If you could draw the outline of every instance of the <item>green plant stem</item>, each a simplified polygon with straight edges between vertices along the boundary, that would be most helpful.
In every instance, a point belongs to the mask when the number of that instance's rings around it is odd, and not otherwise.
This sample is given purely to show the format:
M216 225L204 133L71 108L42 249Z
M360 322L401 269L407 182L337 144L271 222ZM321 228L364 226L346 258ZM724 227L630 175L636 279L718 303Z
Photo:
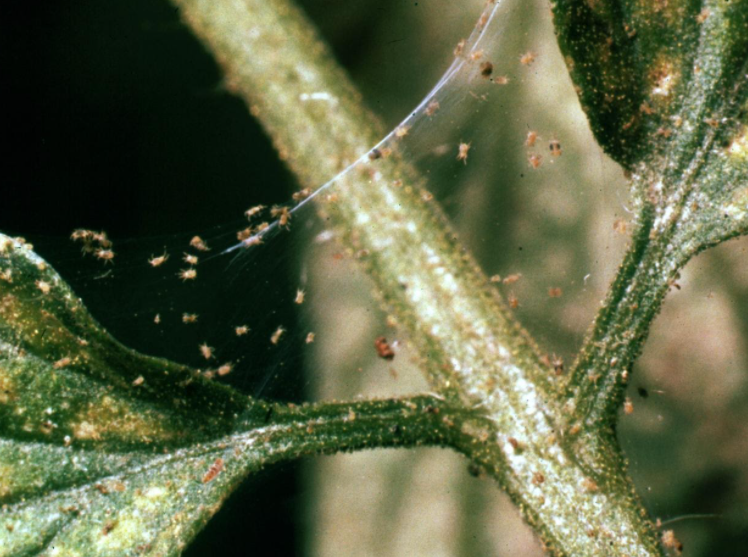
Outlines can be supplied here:
M569 425L583 426L584 431L610 429L615 425L615 416L622 403L625 386L630 377L632 366L641 349L654 317L660 309L665 296L675 278L679 266L677 262L667 260L664 256L661 242L653 243L649 237L652 221L646 215L635 232L628 250L576 361L569 373L568 398L575 403L569 419L575 421ZM654 268L659 269L656 278L650 271ZM662 260L664 268L653 263Z
M322 208L342 237L373 277L379 295L410 336L431 385L453 405L462 405L476 416L464 423L452 445L486 469L508 492L549 549L566 556L660 556L657 539L633 491L614 445L590 467L580 463L556 426L565 421L553 373L540 363L539 351L514 319L470 256L460 247L438 208L422 194L423 181L403 162L392 156L344 175L330 189ZM243 97L268 132L280 154L305 186L317 187L366 154L381 136L381 126L359 103L359 95L335 63L302 14L285 0L172 0L181 8L184 19L212 52L224 69L229 90Z

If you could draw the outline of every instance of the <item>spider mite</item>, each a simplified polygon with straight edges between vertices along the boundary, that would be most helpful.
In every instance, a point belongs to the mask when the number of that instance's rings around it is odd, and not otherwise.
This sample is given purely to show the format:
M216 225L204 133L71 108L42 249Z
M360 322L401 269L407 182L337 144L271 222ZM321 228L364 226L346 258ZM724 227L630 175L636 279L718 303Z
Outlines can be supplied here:
M167 259L168 261L169 256L165 251L162 255L157 257L153 256L148 260L148 262L153 268L158 267L163 264Z
M623 408L625 414L630 415L633 413L634 409L633 403L631 399L627 397L624 402Z
M315 333L313 332L309 332L306 337L306 341L305 339L306 344L310 344L314 342L315 338Z
M298 289L296 295L294 302L299 305L303 303L305 299L305 294L304 290Z
M432 100L427 106L425 110L425 114L430 117L434 115L434 114L440 107L440 103L436 100Z
M242 325L243 326L239 326L235 327L235 332L236 336L241 336L245 335L250 331L249 327Z
M51 290L51 285L45 281L41 280L37 280L35 283L36 287L43 293L41 294L48 294Z
M67 367L72 361L70 357L64 357L54 362L53 367L55 369L61 369Z
M99 259L105 262L105 263L112 262L116 254L110 249L104 249L100 248L95 250L94 255Z
M513 284L518 281L521 277L521 273L515 273L517 274L512 274L505 277L502 281L502 283L508 285Z
M213 356L213 348L207 345L207 343L202 343L204 344L199 345L199 350L202 356L207 360L211 359Z
M210 249L204 241L200 236L194 236L190 241L189 245L200 251L208 251Z
M559 287L551 287L548 289L548 293L549 297L553 298L557 298L562 296L562 289Z
M461 142L458 147L458 154L455 160L463 161L466 166L467 163L468 153L471 147L471 143L467 143Z
M678 554L682 553L683 548L683 544L676 538L673 530L667 530L662 532L661 538L662 544L665 548L672 549Z
M532 154L528 157L528 162L530 166L534 169L536 169L540 167L542 163L542 155Z
M476 61L483 57L484 53L485 52L481 49L482 50L476 50L471 52L470 55L470 60L472 61Z
M400 139L404 137L409 134L410 127L408 126L403 125L396 128L394 133L396 138Z
M192 280L196 278L197 272L195 269L184 269L180 271L178 275L183 281Z
M237 232L237 239L242 242L246 241L247 240L252 236L253 232L253 228L251 226Z
M274 332L271 336L270 340L273 345L277 345L279 342L282 336L285 332L285 329L281 326L279 326Z
M86 241L90 241L93 239L94 233L92 230L82 229L75 229L71 235L71 240L75 241L79 241L81 240Z
M198 315L193 313L192 314L188 313L184 313L182 316L182 322L185 324L193 324L197 322L198 320Z
M271 217L278 218L278 222L280 227L287 227L291 216L289 209L285 207L276 206L271 209Z
M217 458L210 467L202 479L202 483L207 483L211 481L217 477L219 473L223 470L224 466L224 460L221 458Z
M463 53L466 42L466 40L465 39L461 39L457 44L453 52L455 57L460 57Z
M266 208L264 205L258 205L250 208L244 213L247 218L251 220L252 218Z
M619 218L614 221L613 226L614 231L620 234L624 235L627 233L628 225L627 221L623 218Z
M380 336L375 339L374 344L377 354L381 358L389 361L393 360L395 356L395 352L394 352L384 336Z
M527 134L525 142L526 147L533 147L537 141L538 135L536 131L529 130Z
M93 234L92 239L99 244L102 248L108 248L112 246L112 242L108 238L106 232L102 231Z
M312 192L311 188L308 187L292 194L292 199L295 201L300 201L310 196Z
M552 156L557 157L561 156L562 152L561 146L560 142L556 139L552 139L549 144L549 149L551 153Z
M183 259L183 261L190 265L197 265L199 260L197 256L191 254L185 253Z
M227 363L218 367L217 372L218 376L224 376L230 373L233 369L233 364L229 363Z
M523 65L528 66L530 65L534 62L536 58L536 54L532 52L529 51L520 56L520 63Z

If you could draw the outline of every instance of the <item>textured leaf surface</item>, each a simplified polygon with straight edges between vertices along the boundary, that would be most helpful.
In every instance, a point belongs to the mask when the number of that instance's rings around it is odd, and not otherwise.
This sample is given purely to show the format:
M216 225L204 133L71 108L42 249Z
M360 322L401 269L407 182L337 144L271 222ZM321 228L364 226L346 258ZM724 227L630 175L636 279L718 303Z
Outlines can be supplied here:
M605 150L633 173L638 200L650 213L653 236L677 230L674 239L686 259L704 248L748 231L748 0L555 0L553 7L558 39L594 133Z
M436 409L441 403L429 397L398 400L299 406L273 405L251 399L209 381L192 369L161 359L144 356L127 349L103 331L57 274L25 244L0 234L0 504L0 555L178 555L245 475L283 458L373 446L393 446L445 442Z
M589 423L614 424L630 369L669 288L676 286L680 270L697 253L728 239L748 233L748 0L555 0L553 7L558 40L595 136L606 151L631 173L636 205L636 226L629 251L572 373L568 395L581 401L577 408Z

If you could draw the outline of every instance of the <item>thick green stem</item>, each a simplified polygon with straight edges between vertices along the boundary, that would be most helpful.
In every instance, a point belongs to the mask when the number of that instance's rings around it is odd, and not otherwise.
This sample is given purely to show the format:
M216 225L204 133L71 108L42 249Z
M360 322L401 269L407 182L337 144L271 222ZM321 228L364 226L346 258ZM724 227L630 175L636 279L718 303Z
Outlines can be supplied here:
M657 539L632 491L613 444L591 466L579 462L558 426L565 421L553 374L540 363L539 350L515 321L471 257L460 247L438 208L422 194L423 183L411 167L394 157L380 159L337 179L322 208L374 279L378 292L417 348L423 368L432 385L454 405L462 405L475 416L463 423L451 444L488 470L508 492L550 549L563 556L660 556ZM252 113L264 126L281 154L304 186L318 186L367 153L380 137L381 125L359 104L357 93L304 18L287 0L173 0L182 10L183 17L223 66L230 90L246 99Z
M452 445L451 428L444 424L458 424L468 415L465 411L451 406L432 396L425 395L399 399L369 400L341 403L319 403L300 406L277 404L268 404L260 417L256 408L252 410L253 417L248 425L253 429L237 435L261 439L263 443L257 447L266 450L266 458L260 459L263 466L272 462L317 454L326 454L380 447L411 447L421 445ZM258 417L263 424L257 424Z

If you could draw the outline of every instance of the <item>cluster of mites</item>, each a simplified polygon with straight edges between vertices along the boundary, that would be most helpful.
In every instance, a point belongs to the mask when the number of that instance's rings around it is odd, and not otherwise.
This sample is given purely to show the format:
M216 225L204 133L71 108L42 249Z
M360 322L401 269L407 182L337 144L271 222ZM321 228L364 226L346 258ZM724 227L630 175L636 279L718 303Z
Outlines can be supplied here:
M108 263L113 262L115 254L111 248L113 244L108 238L106 233L83 229L77 229L71 235L72 241L83 241L83 252L94 256ZM183 281L196 280L199 255L185 252L182 259L189 267L180 270L178 275ZM278 218L279 227L287 227L290 216L288 207L275 207L271 209L271 216ZM209 378L216 375L223 376L229 374L233 369L232 363L226 363L213 370L208 370L202 374ZM207 252L212 248L199 236L194 236L188 244L198 252ZM158 256L151 256L147 263L154 268L158 268L171 257L165 252ZM287 329L280 325L270 336L271 345L278 345ZM214 360L214 349L204 342L198 348L202 356L207 360ZM182 313L183 324L194 324L198 322L198 313ZM264 210L264 206L259 205L244 212L250 220ZM250 328L246 325L239 325L234 328L235 335L239 337L249 334ZM300 305L305 302L305 290L298 289L293 302ZM306 198L311 192L309 188L293 194L296 201ZM51 289L49 284L37 280L37 285L46 295ZM310 332L306 335L305 344L312 344L315 339L315 332ZM256 232L260 232L268 227L269 223L261 223L252 229ZM243 240L245 235L253 234L245 230L238 233L239 240ZM154 324L161 324L161 315L156 313ZM133 384L137 387L144 382L140 376Z

